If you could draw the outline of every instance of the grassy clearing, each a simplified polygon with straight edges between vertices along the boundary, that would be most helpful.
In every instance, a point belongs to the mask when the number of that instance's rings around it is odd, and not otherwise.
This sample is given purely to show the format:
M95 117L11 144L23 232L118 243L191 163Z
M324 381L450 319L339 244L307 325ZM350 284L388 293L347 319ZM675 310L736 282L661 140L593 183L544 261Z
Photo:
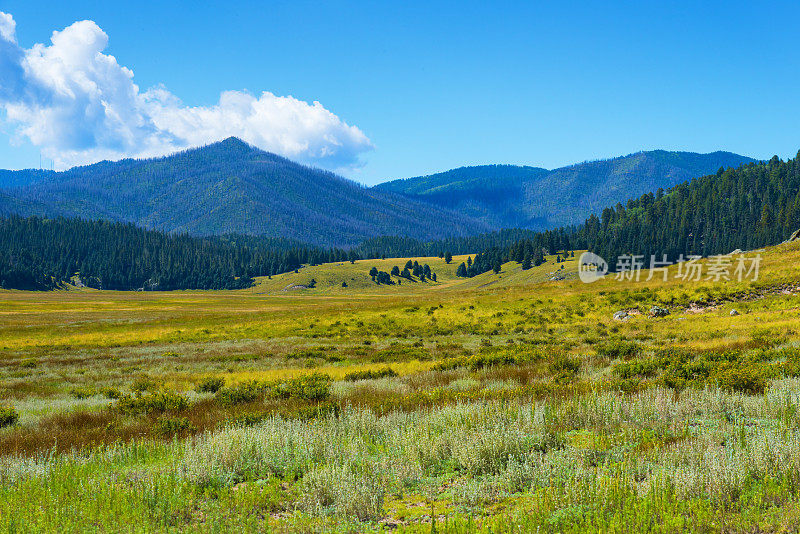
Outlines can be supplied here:
M575 260L563 263L566 280L552 281L553 262L523 272L516 263L469 280L454 278L460 257L448 265L437 258L425 259L440 280L378 287L367 274L372 265L387 271L401 260L381 260L304 268L239 292L126 293L77 291L36 294L10 291L0 293L0 422L0 530L38 531L124 530L134 524L144 531L258 531L381 530L466 532L477 531L796 531L800 520L800 398L796 393L800 384L800 248L787 244L764 251L759 282L600 281L587 286L574 279ZM669 308L671 315L656 319L644 313L616 322L611 315L620 308L647 311L653 304ZM314 289L282 291L305 276L317 278ZM338 276L361 280L343 289Z

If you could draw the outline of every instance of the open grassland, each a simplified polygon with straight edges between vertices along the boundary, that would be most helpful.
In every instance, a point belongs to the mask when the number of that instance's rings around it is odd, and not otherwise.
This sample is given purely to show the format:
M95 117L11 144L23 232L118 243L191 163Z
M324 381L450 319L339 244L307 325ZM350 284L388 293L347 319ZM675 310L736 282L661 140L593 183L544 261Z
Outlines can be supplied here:
M800 523L800 246L784 245L765 250L758 282L651 280L620 282L610 277L588 285L575 279L575 260L523 270L516 263L471 279L455 278L455 268L465 259L414 258L437 273L437 282L404 279L401 285L376 285L367 273L372 266L387 272L406 260L373 260L317 266L259 281L255 288L232 292L125 293L100 291L0 292L0 528L4 531L326 531L402 530L412 532L532 531L795 532ZM671 310L665 318L647 316L654 304ZM620 309L631 310L625 322L611 318Z

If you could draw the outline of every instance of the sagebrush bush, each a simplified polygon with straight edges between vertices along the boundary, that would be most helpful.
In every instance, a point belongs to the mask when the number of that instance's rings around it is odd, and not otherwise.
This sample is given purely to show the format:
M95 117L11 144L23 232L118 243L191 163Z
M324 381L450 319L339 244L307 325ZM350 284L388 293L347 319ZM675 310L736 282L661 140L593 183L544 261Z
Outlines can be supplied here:
M386 491L385 483L380 476L380 469L376 466L361 467L346 462L334 464L325 465L306 474L301 481L301 506L308 511L323 514L331 512L343 518L354 517L362 521L381 519L383 515L383 507Z
M19 419L19 414L13 407L9 406L0 406L0 428L11 426L17 423Z

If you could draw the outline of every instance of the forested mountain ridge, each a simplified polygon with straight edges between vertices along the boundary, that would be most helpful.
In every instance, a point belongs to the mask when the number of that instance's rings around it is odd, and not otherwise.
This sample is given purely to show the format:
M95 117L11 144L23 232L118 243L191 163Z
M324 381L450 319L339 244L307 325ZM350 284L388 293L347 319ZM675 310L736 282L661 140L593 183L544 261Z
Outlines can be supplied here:
M43 181L57 175L54 171L35 169L27 169L18 171L6 170L0 170L0 190L18 187L22 187Z
M598 215L592 214L582 226L572 228L565 232L546 232L524 237L519 242L488 248L474 260L478 265L469 275L479 274L500 263L512 260L521 262L536 251L545 248L553 252L564 250L587 249L606 259L613 271L618 256L634 254L642 256L648 262L652 254L661 259L664 253L672 263L681 256L726 254L736 249L751 250L785 241L800 227L800 151L796 158L782 161L776 156L767 162L750 163L736 169L730 168L679 184L667 191L659 190L604 209Z
M668 188L692 178L716 172L719 168L736 167L756 160L728 152L703 153L658 151L637 153L612 159L582 163L550 171L541 168L504 165L465 167L432 175L391 181L376 186L378 190L392 191L425 201L437 206L450 208L479 219L495 227L516 227L541 230L579 224L590 215L618 202L661 188Z
M353 246L365 239L379 235L399 235L428 240L444 237L471 235L489 230L489 225L460 214L392 193L367 188L332 173L300 165L277 155L262 151L233 137L218 143L157 159L108 161L41 176L27 185L0 188L0 214L77 217L133 223L141 227L171 232L185 232L195 235L216 235L235 233L287 238L322 246Z
M138 228L131 224L77 219L8 216L0 219L0 288L32 290L54 289L72 281L76 274L80 283L93 288L119 290L234 289L249 287L255 276L267 276L297 269L302 265L354 259L354 253L338 249L325 250L284 239L235 235L200 237L171 234Z
M550 171L541 168L509 165L485 165L472 167L463 167L427 176L395 180L374 186L379 190L391 191L420 199L438 206L454 209L471 217L477 218L496 228L507 228L532 225L518 225L520 217L520 201L523 197L525 184L542 180Z

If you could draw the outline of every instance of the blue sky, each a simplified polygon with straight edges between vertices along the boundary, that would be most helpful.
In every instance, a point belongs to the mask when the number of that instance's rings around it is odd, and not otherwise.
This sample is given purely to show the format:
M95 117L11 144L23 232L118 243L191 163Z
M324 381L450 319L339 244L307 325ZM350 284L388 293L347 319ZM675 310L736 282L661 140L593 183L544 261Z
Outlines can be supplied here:
M133 72L133 81L142 92L157 86L170 93L163 99L151 91L142 109L126 110L127 100L120 100L120 124L142 121L140 130L120 134L105 122L98 127L96 112L77 130L84 104L59 109L53 114L70 123L57 131L43 132L35 117L49 97L17 113L15 122L6 118L0 137L0 168L38 167L40 149L63 166L118 155L149 155L167 147L181 148L236 129L235 121L246 119L252 140L301 161L330 168L367 184L476 164L507 163L549 167L657 148L706 152L721 149L761 158L794 157L800 146L800 2L706 2L700 8L693 2L292 2L178 3L141 1L132 3L74 1L48 4L13 0L0 2L0 10L14 17L16 47L25 53L38 43L50 46L51 33L86 19L97 26L76 28L75 39L102 31L108 38L102 52ZM221 112L220 93L233 90L234 109L260 109L240 115ZM40 91L49 70L41 70L35 91ZM291 117L312 125L298 131ZM0 70L0 88L9 75ZM37 134L21 134L21 124ZM92 135L93 128L112 128Z

